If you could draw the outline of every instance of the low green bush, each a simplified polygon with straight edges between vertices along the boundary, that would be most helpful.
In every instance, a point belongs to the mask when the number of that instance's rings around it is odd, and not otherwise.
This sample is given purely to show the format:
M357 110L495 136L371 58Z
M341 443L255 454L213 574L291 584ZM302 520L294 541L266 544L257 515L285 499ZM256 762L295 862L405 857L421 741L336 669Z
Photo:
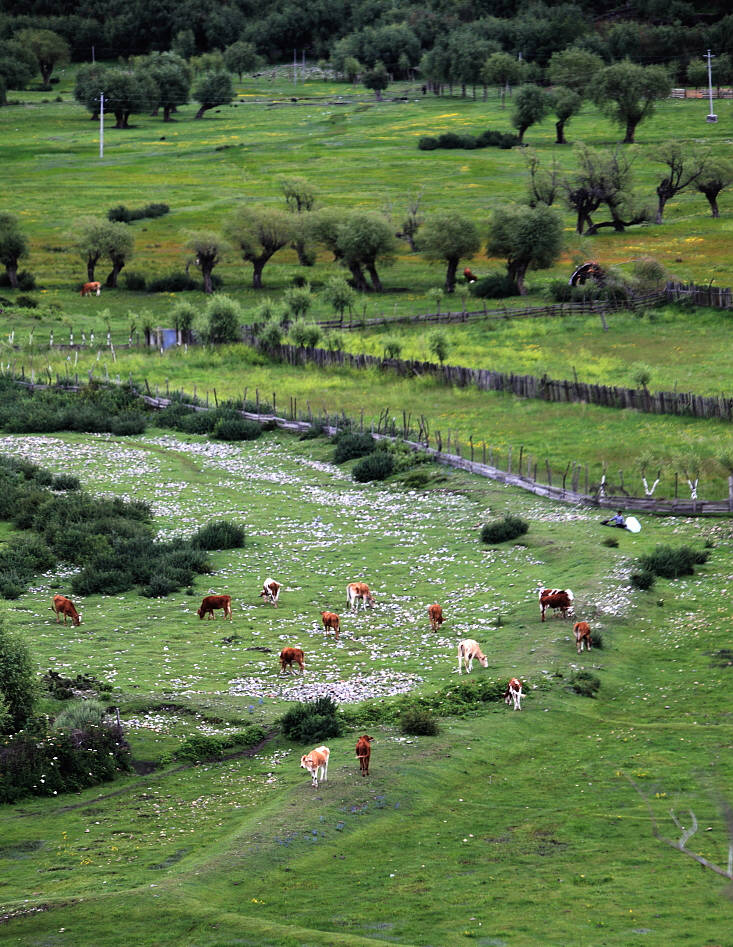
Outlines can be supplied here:
M211 433L212 437L219 440L234 441L247 441L254 440L260 437L262 433L262 427L258 422L239 417L230 417L226 418L220 418L216 423Z
M383 450L375 450L358 461L352 471L352 478L358 482L368 482L384 480L395 471L395 462L391 453Z
M14 305L20 308L34 308L34 309L38 307L38 301L31 297L24 295L20 295L16 297Z
M352 459L362 457L372 452L376 447L376 443L373 437L368 433L357 433L343 432L336 437L336 448L334 454L333 463L340 464Z
M107 216L110 221L117 222L129 223L133 221L148 218L152 219L163 216L168 213L170 209L168 205L164 203L151 203L141 208L131 209L119 204L108 211Z
M70 491L79 490L81 486L79 478L70 474L60 474L54 477L51 485L53 490L62 491Z
M342 731L341 721L337 714L338 706L330 697L323 697L311 702L299 703L287 711L280 721L282 731L285 737L299 743L317 743L326 739L340 736Z
M650 590L653 586L655 581L655 577L654 573L648 570L637 571L632 572L629 578L631 586L635 589L645 591Z
M598 629L592 629L590 635L591 643L594 648L603 649L603 636L602 632Z
M102 724L106 709L102 703L93 699L76 701L61 712L55 719L53 725L54 729L63 730L85 730L92 726L98 726Z
M426 735L430 736L437 735L439 728L438 720L434 714L429 710L417 707L408 708L400 717L399 722L400 729L403 733L413 735Z
M488 544L496 544L514 539L527 533L529 526L527 522L518 517L511 514L507 514L501 518L490 522L484 525L481 530L481 541Z
M656 576L672 579L687 575L694 575L694 565L703 564L709 559L709 552L705 550L696 550L689 546L674 547L660 544L652 553L639 558L640 570L649 572Z
M435 150L439 148L438 139L433 136L423 136L419 138L418 147L421 150Z
M145 276L135 271L130 271L125 273L122 278L125 287L128 291L137 292L143 292L147 289L147 284Z
M601 686L601 680L595 675L590 672L584 671L578 671L572 674L569 682L574 692L582 696L594 698Z
M149 281L147 288L148 292L152 293L175 292L179 292L195 290L199 288L199 283L185 273L172 273Z
M245 529L237 523L225 520L217 520L209 523L197 531L191 539L191 543L194 548L206 550L213 550L242 548L245 543Z
M470 294L477 298L505 298L519 295L519 291L516 284L506 273L498 272L493 272L469 285Z
M617 538L613 536L608 536L601 541L601 545L611 548L616 548L619 546L619 542Z
M266 736L265 730L260 725L252 725L244 729L226 734L217 735L195 734L183 741L174 752L166 755L165 761L176 760L195 762L200 762L222 757L225 751L233 749L248 749L262 742Z

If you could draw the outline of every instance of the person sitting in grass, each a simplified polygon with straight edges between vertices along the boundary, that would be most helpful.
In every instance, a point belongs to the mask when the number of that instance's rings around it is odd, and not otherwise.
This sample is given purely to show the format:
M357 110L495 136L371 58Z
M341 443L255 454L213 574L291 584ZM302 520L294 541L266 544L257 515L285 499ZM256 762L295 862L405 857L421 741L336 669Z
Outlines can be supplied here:
M602 521L601 520L601 525L621 528L626 528L626 522L621 510L619 510L614 516Z

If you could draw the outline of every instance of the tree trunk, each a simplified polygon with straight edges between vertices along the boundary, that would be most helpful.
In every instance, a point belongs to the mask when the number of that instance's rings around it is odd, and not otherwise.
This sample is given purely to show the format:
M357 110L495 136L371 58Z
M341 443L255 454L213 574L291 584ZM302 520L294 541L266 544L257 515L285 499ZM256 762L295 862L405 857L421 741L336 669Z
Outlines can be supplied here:
M119 274L125 265L125 261L117 259L112 261L113 263L113 267L106 280L105 285L109 288L117 288L117 282Z
M456 276L458 263L458 259L450 259L448 262L445 285L445 292L451 294L454 292L456 284Z
M124 129L124 112L120 111L116 111L114 112L116 120L115 128L120 129Z
M171 120L170 116L171 116L171 105L164 105L163 109L164 113L163 118L164 122L170 122Z
M253 261L253 289L262 289L262 274L266 261L260 258Z
M655 221L657 225L661 225L663 221L663 216L664 208L666 203L666 199L660 194L658 194L658 205L656 213Z
M18 289L18 281L17 277L18 265L17 261L9 263L6 263L6 272L11 289Z
M44 89L50 89L50 78L53 68L53 64L41 61L39 67L41 72Z
M526 130L528 126L520 126L518 129L518 142L520 146L523 146L523 137Z
M352 275L352 280L355 290L362 292L367 292L369 288L360 265L357 263L348 263L349 269Z
M87 261L87 270L88 282L95 282L95 268L98 262L100 254L88 256Z
M204 115L204 114L208 107L206 104L202 104L195 116L195 119L202 119Z
M565 120L560 120L555 123L556 133L556 144L566 144L567 142L564 134L564 130Z
M635 129L638 123L628 118L626 126L626 133L623 142L629 144L634 143L634 139Z
M203 265L201 269L203 280L203 290L205 294L209 295L213 293L212 274L213 267L211 266Z
M370 262L366 264L366 268L370 276L374 290L379 293L383 292L383 287L377 272L376 267L374 262Z

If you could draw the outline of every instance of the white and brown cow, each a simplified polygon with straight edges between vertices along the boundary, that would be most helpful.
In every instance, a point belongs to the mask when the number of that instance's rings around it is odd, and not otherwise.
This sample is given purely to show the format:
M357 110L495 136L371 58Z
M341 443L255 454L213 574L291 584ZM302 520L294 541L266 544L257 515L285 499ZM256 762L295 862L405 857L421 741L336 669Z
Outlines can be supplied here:
M574 596L571 590L567 589L539 589L539 601L541 616L541 621L545 622L545 613L547 608L551 608L555 611L559 611L563 618L567 618L572 615L574 600Z
M591 628L586 621L575 622L573 630L578 654L582 653L584 645L588 651L592 650Z
M471 672L474 659L478 660L482 667L488 668L488 660L482 651L478 643L473 639L464 639L458 643L458 668L459 674L462 674L462 670L464 663L466 668L466 674Z
M508 705L513 703L514 710L521 710L521 699L524 695L522 688L522 684L520 680L516 678L512 678L509 682L504 697L506 704Z
M301 767L305 769L311 774L313 787L317 787L319 775L323 782L327 781L327 774L330 751L326 746L319 746L301 757Z
M83 285L80 295L83 297L93 295L100 296L101 290L101 284L97 281L91 281L93 282L88 282Z
M271 578L267 578L263 585L263 590L260 594L260 597L264 597L266 601L272 603L276 608L278 604L279 596L282 585Z
M348 584L346 589L347 599L346 608L350 609L354 606L358 610L360 600L363 607L374 605L374 598L367 584L362 582L353 582Z

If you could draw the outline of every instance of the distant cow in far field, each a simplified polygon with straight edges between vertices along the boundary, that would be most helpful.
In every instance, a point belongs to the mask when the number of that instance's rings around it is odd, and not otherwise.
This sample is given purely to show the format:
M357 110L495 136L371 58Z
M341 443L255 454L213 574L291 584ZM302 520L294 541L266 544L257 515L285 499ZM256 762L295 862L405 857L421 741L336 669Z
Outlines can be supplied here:
M432 631L438 631L444 620L443 613L441 605L436 603L429 606L428 611Z
M340 628L340 617L336 613L325 611L321 613L325 633L331 628L335 633L335 640L339 640Z
M549 589L539 589L539 602L541 614L541 621L545 622L545 612L548 607L560 612L563 618L570 617L573 609L574 600L574 596L571 590Z
M264 597L266 601L272 603L276 608L278 604L279 596L282 585L271 578L267 578L263 585L263 590L260 594L260 597Z
M224 612L224 618L232 619L231 599L231 595L211 595L205 597L202 601L201 605L197 612L199 618L203 619L205 615L214 620L214 610L222 609Z
M57 623L60 622L60 615L64 615L64 624L66 625L68 616L72 619L72 625L77 626L81 624L81 618L71 600L61 595L54 595L52 601L52 609L55 613Z
M101 290L101 284L97 281L94 281L83 284L80 295L83 297L93 295L100 296Z
M578 654L582 653L584 645L588 651L592 650L592 645L591 630L587 622L581 621L575 623L573 630Z
M358 739L356 746L356 755L359 760L361 776L369 776L369 765L371 750L371 744L373 738L365 734Z
M304 671L304 653L301 648L286 647L281 650L279 657L281 665L281 669L284 673L287 665L292 672L293 667L293 663L297 663L302 671Z

